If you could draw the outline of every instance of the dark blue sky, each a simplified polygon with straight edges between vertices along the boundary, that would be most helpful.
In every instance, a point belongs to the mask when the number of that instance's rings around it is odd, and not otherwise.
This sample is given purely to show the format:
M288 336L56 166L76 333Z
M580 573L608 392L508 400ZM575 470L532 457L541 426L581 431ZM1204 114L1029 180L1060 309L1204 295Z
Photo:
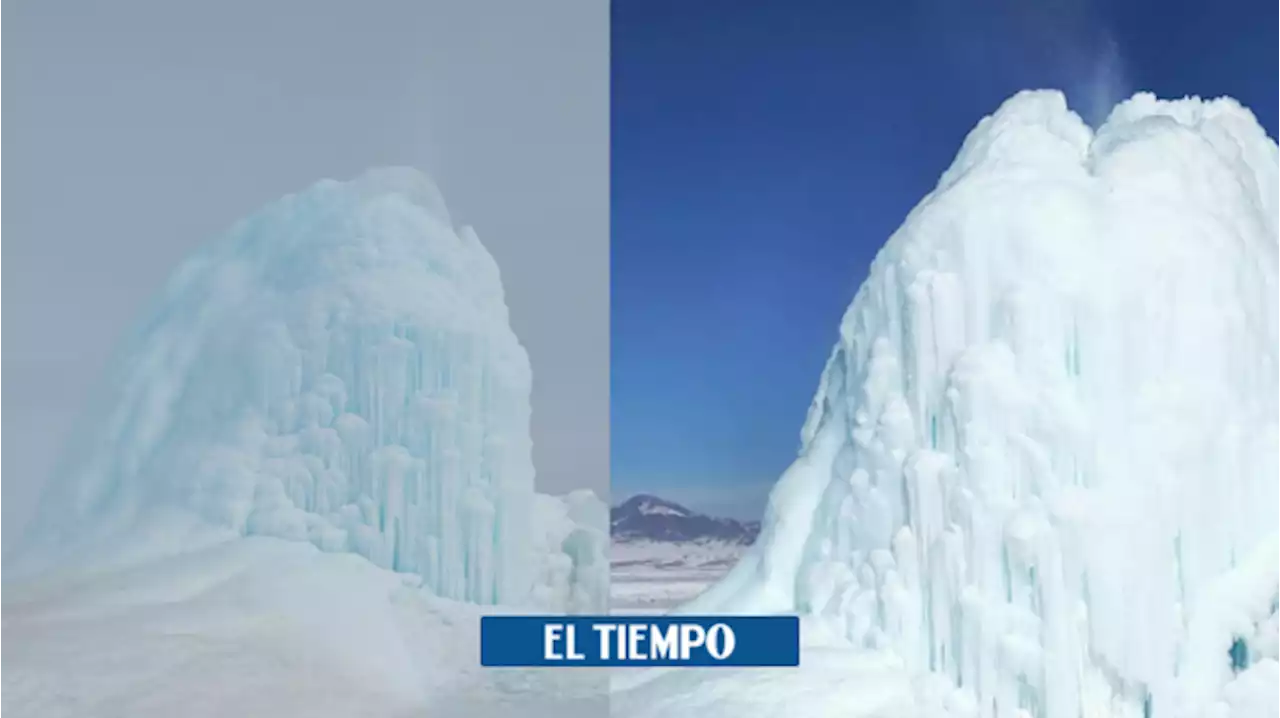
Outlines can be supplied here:
M1162 96L1231 94L1251 108L1275 138L1278 97L1276 0L1208 2L1058 2L1054 0L910 1L614 0L612 26L612 494L615 499L650 490L713 511L750 515L761 510L767 488L795 456L800 428L839 322L879 247L936 181L973 125L1020 88L1058 87L1087 115L1099 111L1095 97L1114 100L1145 89Z

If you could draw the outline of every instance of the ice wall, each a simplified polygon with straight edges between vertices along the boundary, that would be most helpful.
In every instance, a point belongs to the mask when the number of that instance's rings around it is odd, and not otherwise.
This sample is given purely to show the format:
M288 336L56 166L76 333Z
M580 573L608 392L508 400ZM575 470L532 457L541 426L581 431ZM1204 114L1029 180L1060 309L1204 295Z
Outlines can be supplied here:
M327 181L266 206L178 268L118 356L101 412L90 421L84 449L52 480L27 545L26 558L48 564L144 553L175 552L230 535L264 535L311 542L325 551L360 553L381 567L418 574L442 596L483 603L524 601L531 586L529 509L534 499L530 434L530 366L510 326L497 266L470 228L455 229L437 189L413 169L383 169L346 183Z
M1118 106L1095 136L1055 92L1025 92L1011 99L972 131L952 166L881 251L842 324L803 432L803 450L771 495L761 540L734 572L684 611L797 611L809 617L807 636L896 651L912 669L948 686L940 700L962 715L1074 718L1083 715L1248 715L1230 697L1240 679L1275 683L1280 465L1277 306L1277 149L1249 112L1230 99L1164 102L1142 93Z

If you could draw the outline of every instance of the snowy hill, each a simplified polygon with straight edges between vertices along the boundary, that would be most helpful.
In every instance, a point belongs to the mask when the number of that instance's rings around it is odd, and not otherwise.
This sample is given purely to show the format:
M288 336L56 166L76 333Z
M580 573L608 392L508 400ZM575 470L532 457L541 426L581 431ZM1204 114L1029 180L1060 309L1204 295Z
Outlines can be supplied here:
M610 562L611 566L610 607L614 612L659 613L695 597L730 570L758 535L760 523L708 516L695 512L677 503L654 496L641 493L612 508Z
M531 372L527 356L510 327L498 267L470 228L455 228L432 181L411 169L383 169L346 182L325 181L267 206L181 264L117 354L97 410L49 486L24 544L5 556L3 708L10 715L508 715L515 705L526 715L562 715L602 696L602 677L479 671L476 655L479 604L501 611L600 612L607 603L607 506L588 491L557 498L535 493L529 429Z
M1280 404L1277 147L1248 111L1230 99L1161 101L1142 93L1117 106L1096 133L1067 108L1062 93L1042 91L1017 94L970 133L951 167L883 248L846 314L802 432L802 451L772 491L760 538L725 579L680 610L692 613L799 613L805 647L800 670L762 680L757 671L649 672L617 681L612 708L617 716L702 715L847 715L1075 718L1082 716L1255 718L1280 715L1276 630L1280 557Z
M690 542L694 541L751 544L759 533L759 522L741 522L734 519L713 517L694 512L678 504L655 496L640 494L632 497L611 509L611 536L614 543L646 540L662 542Z

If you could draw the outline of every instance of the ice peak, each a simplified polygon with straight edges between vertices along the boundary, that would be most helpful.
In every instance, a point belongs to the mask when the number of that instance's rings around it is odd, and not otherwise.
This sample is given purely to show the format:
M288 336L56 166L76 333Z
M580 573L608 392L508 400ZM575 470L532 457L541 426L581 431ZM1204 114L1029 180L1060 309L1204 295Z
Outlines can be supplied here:
M391 195L397 195L426 210L446 224L451 224L450 216L441 191L432 178L415 168L407 166L388 166L368 169L345 184L349 190L363 197L374 199Z
M1071 109L1063 91L1047 90L1024 90L1007 99L995 112L981 120L966 138L955 160L939 182L939 190L944 189L972 171L1001 172L1007 165L1089 171L1096 157L1109 153L1119 138L1129 137L1136 132L1189 132L1213 144L1221 160L1251 162L1275 152L1275 141L1267 137L1252 112L1230 96L1206 100L1194 96L1171 100L1159 99L1150 92L1140 92L1117 104L1096 131ZM1250 167L1247 175L1266 178L1266 169ZM1268 198L1276 194L1263 187L1262 194Z
M992 114L982 119L967 136L955 160L939 181L939 190L945 189L974 170L992 171L1008 166L1078 166L1087 154L1092 132L1082 119L1068 107L1065 95L1058 90L1029 90L1020 92L1008 99Z

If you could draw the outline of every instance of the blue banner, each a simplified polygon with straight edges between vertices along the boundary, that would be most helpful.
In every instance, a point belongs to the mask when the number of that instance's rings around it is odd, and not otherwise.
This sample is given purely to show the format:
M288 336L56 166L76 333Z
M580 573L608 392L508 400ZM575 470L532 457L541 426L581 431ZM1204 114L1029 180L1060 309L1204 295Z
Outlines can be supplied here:
M481 665L494 667L541 666L578 667L705 666L799 666L799 620L793 616L488 616L481 618Z

